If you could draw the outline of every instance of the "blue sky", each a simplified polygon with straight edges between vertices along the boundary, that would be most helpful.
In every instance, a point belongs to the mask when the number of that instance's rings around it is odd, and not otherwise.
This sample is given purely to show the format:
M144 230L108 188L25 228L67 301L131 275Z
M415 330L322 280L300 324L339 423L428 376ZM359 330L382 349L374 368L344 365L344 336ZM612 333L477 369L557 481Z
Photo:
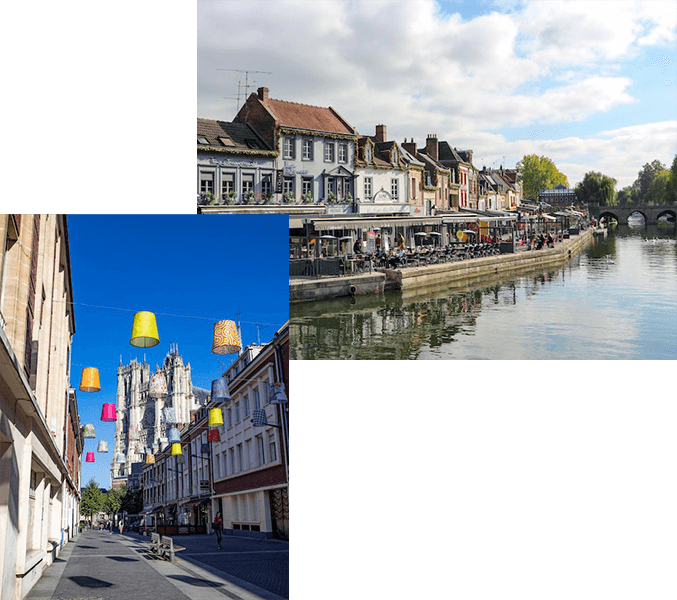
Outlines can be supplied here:
M632 183L643 165L657 158L668 165L677 151L677 4L671 0L646 2L604 0L568 1L455 1L321 0L314 2L255 0L250 2L198 1L198 117L230 120L236 114L238 79L244 83L245 74L222 69L249 70L250 93L260 86L268 87L273 98L321 106L332 106L362 134L373 135L375 124L387 124L388 138L401 142L412 137L421 147L432 132L459 148L472 148L475 166L514 166L526 153L549 156L574 186L591 169L617 178L619 189ZM253 26L249 16L256 13L258 18Z
M83 462L82 480L85 485L93 475L104 488L110 485L110 461L113 456L115 423L100 422L102 403L116 401L116 371L121 358L125 365L133 358L146 359L153 371L164 359L171 344L177 344L185 363L191 363L193 385L207 389L237 355L220 356L211 353L213 324L220 319L236 319L239 310L244 344L257 342L257 323L261 324L260 339L262 343L269 341L288 318L287 230L285 217L273 216L250 217L246 216L208 217L197 215L70 215L68 219L75 312L76 331L72 347L71 386L78 390L83 367L98 367L102 391L94 393L77 392L78 406L82 423L95 423L97 438L86 440L85 451L95 451L99 439L108 440L109 454L95 453L95 464ZM156 313L160 344L145 350L129 344L134 312L148 310Z

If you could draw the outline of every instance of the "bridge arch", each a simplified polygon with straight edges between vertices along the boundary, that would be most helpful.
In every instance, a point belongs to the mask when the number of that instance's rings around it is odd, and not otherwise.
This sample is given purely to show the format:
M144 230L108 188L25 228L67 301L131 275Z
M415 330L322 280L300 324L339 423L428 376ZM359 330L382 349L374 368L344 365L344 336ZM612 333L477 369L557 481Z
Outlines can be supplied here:
M662 216L667 216L669 221L670 220L673 222L677 222L677 210L671 207L667 207L658 213L656 217L657 222Z
M611 218L615 219L620 225L622 222L617 213L613 211L605 209L601 209L598 216L598 220L605 219L607 221Z
M638 208L630 208L626 211L625 220L625 224L627 224L631 216L637 214L641 215L645 222L645 224L649 224L651 222L645 210Z

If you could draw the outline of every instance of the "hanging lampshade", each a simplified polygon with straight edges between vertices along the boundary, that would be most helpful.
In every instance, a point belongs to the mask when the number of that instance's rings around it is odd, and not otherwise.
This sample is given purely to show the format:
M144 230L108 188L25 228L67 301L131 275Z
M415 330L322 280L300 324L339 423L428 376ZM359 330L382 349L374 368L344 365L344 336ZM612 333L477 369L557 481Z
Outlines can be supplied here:
M209 444L207 443L202 443L201 446L201 453L204 454L209 454L210 450Z
M212 352L216 354L230 354L239 352L241 348L241 344L235 321L223 320L214 324L214 331Z
M223 425L223 419L222 410L219 408L213 408L215 409L210 409L209 414L209 427L217 427Z
M176 458L177 464L185 464L185 458L183 454L179 454L181 455L177 455Z
M181 442L180 441L180 433L178 429L179 428L170 428L168 435L168 439L169 443L173 443L172 444Z
M126 462L125 457L126 456L122 453L117 453L116 456L116 463L120 464L124 464Z
M83 437L86 438L95 438L95 428L93 424L85 424L83 427Z
M213 428L209 430L208 437L208 441L211 442L219 442L221 441L220 436L218 429Z
M100 440L99 442L97 451L102 453L106 453L108 452L107 441L103 440Z
M225 401L230 400L230 396L228 387L228 383L225 377L220 378L212 381L211 392L211 399Z
M130 344L137 347L145 348L152 347L159 344L159 339L155 317L154 313L145 311L135 313Z
M159 451L159 444L157 443L153 443L152 446L152 450L154 453Z
M155 463L154 455L152 453L148 453L146 456L146 464L150 464Z
M176 424L177 422L176 415L175 411L173 407L163 407L162 412L161 420L163 424Z
M164 397L168 395L168 391L166 379L162 372L156 372L152 377L151 375L149 390L149 396L153 398L159 398Z
M85 392L100 392L99 373L97 368L89 367L85 367L82 372L79 390Z
M172 455L182 455L182 448L180 443L173 443L172 446Z
M114 403L104 403L102 410L101 421L108 422L116 421L116 407Z
M284 383L275 383L271 384L268 384L268 392L269 402L273 403L283 404L288 402L285 392L285 387Z
M94 452L87 452L86 455L86 462L95 462L95 457Z
M268 425L266 413L264 409L257 409L253 411L252 421L253 427L260 427Z

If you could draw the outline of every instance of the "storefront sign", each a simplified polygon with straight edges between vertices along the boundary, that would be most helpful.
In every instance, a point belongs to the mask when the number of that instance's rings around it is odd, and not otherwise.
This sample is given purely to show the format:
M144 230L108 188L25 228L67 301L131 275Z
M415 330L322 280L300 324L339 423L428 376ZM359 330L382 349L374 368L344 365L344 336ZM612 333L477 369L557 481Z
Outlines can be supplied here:
M283 192L283 170L279 168L276 172L275 189L275 193L279 193L278 194Z
M239 159L215 157L204 157L200 164L208 164L235 167L256 167L271 166L271 161L246 159Z
M412 207L406 204L393 204L383 205L361 204L358 207L360 214L388 214L409 215Z

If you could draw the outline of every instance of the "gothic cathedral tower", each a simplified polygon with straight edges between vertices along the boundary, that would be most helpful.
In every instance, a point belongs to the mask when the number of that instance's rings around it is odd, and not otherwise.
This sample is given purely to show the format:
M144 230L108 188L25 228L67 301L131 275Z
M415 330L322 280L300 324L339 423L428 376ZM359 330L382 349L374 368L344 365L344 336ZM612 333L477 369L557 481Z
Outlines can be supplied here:
M209 391L192 386L190 363L185 366L176 345L171 345L162 366L155 368L164 374L167 383L168 395L163 398L152 398L148 396L150 377L150 367L145 361L141 363L134 359L127 365L120 364L117 371L117 416L115 438L115 447L111 463L111 477L112 487L118 487L127 483L127 479L138 467L133 469L132 465L145 463L146 448L150 448L155 452L164 448L167 442L169 428L175 425L164 421L162 408L173 408L178 425L190 423L191 412L208 401ZM124 462L117 460L120 455L124 458Z

